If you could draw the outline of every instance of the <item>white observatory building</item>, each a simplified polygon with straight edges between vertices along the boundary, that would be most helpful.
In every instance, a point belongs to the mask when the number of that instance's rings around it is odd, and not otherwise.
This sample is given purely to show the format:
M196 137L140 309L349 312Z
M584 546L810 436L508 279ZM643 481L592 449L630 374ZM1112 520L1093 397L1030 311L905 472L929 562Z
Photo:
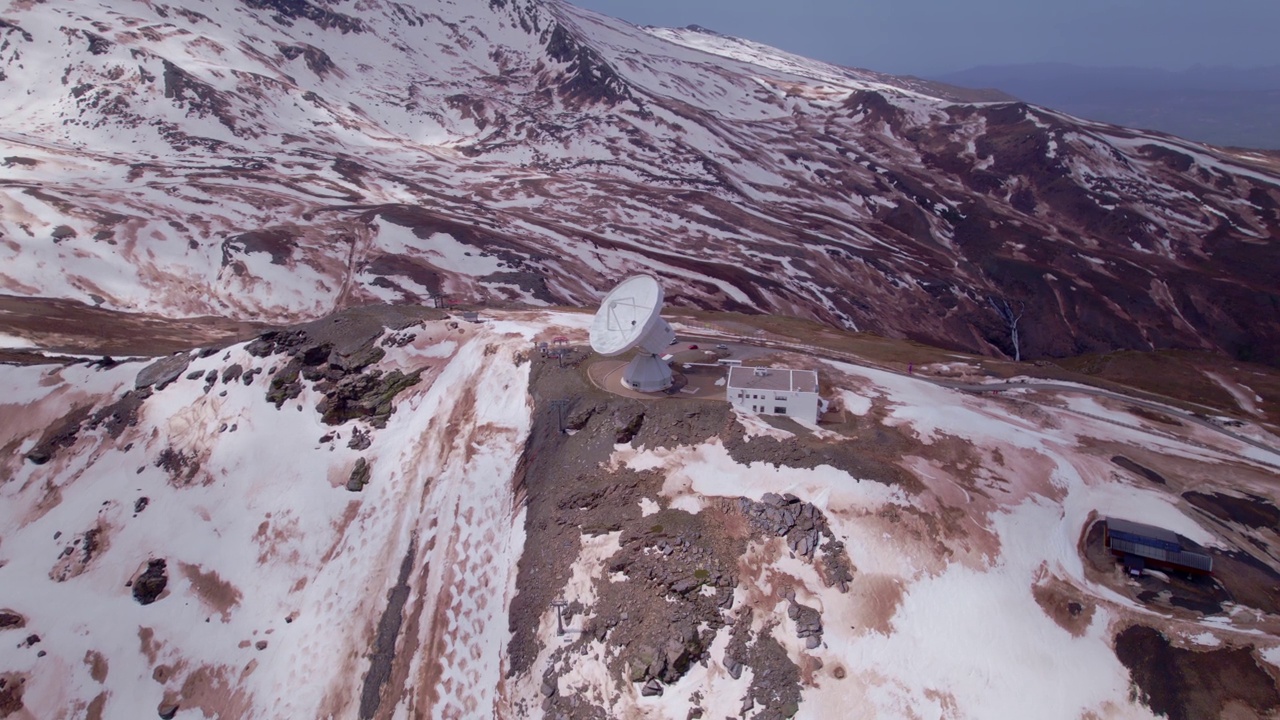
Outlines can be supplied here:
M624 280L606 296L595 316L589 330L590 345L595 352L607 357L618 356L634 348L639 351L623 371L622 384L629 389L641 392L659 392L672 387L673 379L671 369L661 356L675 339L675 331L659 316L665 295L656 277L648 275L637 275Z
M814 424L818 422L819 408L818 377L816 371L775 368L734 366L729 369L727 384L727 397L731 404L738 410L760 414L772 414L785 415Z

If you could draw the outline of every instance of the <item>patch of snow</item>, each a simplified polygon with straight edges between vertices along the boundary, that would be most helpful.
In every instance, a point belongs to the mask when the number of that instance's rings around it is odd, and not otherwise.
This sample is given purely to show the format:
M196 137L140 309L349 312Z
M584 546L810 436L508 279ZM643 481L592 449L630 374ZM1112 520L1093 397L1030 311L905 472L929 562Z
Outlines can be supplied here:
M872 399L868 396L862 393L846 390L842 390L840 394L845 411L854 415L861 416L865 415L872 409Z

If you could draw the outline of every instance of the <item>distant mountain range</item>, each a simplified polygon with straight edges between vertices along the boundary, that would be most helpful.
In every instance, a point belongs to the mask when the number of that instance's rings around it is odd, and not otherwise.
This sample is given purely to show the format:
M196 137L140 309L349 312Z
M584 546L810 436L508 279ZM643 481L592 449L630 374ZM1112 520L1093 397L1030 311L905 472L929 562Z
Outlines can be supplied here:
M939 76L933 79L965 87L998 89L1026 101L1090 119L1126 126L1161 131L1215 145L1280 150L1280 66L1246 69L1200 66L1180 71L1125 67L1083 67L1065 64L1028 64L1000 66L983 66Z

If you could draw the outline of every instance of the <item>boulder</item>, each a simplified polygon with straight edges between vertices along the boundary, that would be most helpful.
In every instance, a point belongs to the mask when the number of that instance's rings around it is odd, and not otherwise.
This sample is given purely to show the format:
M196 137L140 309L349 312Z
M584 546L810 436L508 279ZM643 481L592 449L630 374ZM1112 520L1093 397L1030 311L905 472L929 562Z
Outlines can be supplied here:
M229 383L239 378L243 372L243 367L237 363L233 363L233 364L224 369L221 375L221 381L225 384Z
M685 595L700 586L699 582L692 579L686 578L678 581L673 585L671 586L671 590L678 595Z
M364 486L368 484L370 475L370 468L364 457L358 458L349 478L348 482L346 486L349 491L354 492L361 492Z
M141 370L135 380L135 388L141 388L154 386L159 391L182 375L186 370L190 362L190 356L184 352L159 359Z
M658 681L652 678L641 687L641 695L647 697L663 695L664 689L663 685Z

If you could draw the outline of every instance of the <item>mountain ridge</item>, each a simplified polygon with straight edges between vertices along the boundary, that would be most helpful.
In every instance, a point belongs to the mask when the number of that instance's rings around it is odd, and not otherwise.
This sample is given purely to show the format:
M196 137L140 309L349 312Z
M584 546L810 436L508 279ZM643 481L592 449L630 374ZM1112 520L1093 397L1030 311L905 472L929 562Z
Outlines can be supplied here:
M215 13L181 4L82 5L74 16L51 6L8 7L0 51L6 86L26 93L0 129L5 169L1 256L22 273L0 273L0 292L73 298L117 309L288 322L364 301L425 302L433 293L488 304L590 304L622 274L648 269L665 278L675 304L785 314L972 351L1032 358L1125 348L1213 349L1237 357L1274 363L1280 344L1279 297L1272 283L1280 258L1270 238L1280 234L1280 175L1244 155L1076 119L1021 103L956 102L929 95L923 82L828 66L752 44L691 32L646 30L556 2L495 2L474 6L370 2L358 17L353 3L251 2ZM1018 348L992 302L1025 308Z
M1280 137L1272 120L1280 110L1280 66L1245 68L1195 66L1179 71L1137 67L1092 67L1055 63L1019 65L981 66L937 76L940 81L948 81L969 87L999 87L1019 98L1075 115L1131 127L1151 128L1213 145L1275 150L1280 148Z

